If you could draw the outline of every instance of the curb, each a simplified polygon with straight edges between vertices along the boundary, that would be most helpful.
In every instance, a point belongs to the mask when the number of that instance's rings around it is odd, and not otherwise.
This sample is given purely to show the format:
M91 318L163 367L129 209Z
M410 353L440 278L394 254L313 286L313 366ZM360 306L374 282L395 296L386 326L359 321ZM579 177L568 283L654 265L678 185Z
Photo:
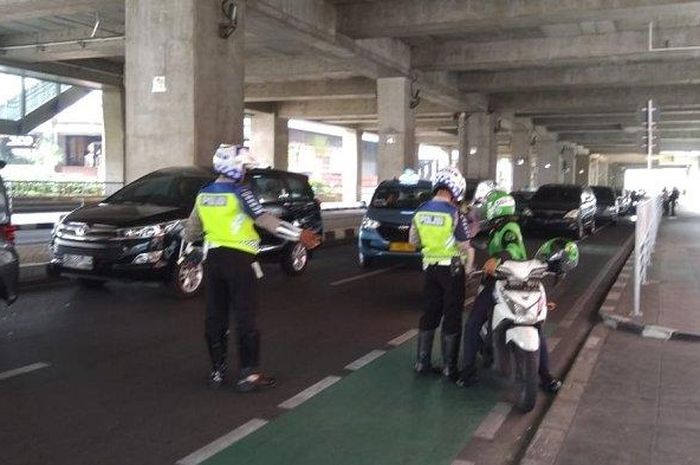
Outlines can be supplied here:
M612 329L632 333L643 337L667 340L673 340L689 342L700 342L700 334L657 325L641 323L625 316L615 314L614 312L620 296L622 292L613 292L611 289L606 298L598 313L603 320L603 324ZM623 268L623 273L619 274L612 288L624 289L633 278L628 277L633 271L633 253L628 259Z
M581 350L576 357L574 364L567 376L563 386L538 428L532 441L528 447L520 465L551 465L555 464L575 415L580 401L597 363L598 358L608 334L609 330L605 325L597 324L587 338Z

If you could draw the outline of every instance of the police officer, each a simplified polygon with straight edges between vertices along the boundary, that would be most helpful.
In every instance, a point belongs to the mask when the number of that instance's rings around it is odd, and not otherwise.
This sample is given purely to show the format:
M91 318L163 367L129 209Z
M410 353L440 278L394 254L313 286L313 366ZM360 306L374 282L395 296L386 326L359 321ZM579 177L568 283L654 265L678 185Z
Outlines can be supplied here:
M434 198L417 209L410 230L410 242L421 250L425 272L423 313L420 319L419 326L417 357L415 372L422 374L438 371L432 365L431 356L435 331L442 319L441 338L443 365L442 373L445 379L455 381L458 375L458 355L461 336L461 318L465 296L465 273L463 260L468 248L468 235L466 219L458 210L458 203L463 197L466 187L466 181L458 170L450 167L439 171L434 179L433 188Z
M515 220L515 201L513 197L502 191L495 190L486 196L484 207L485 215L489 232L488 259L484 265L485 278L482 283L483 289L476 298L471 312L465 325L464 334L463 359L463 367L459 385L470 386L478 381L476 366L476 356L481 340L480 332L483 325L489 318L495 305L495 301L493 295L496 281L494 275L497 266L504 260L527 260L527 254L519 225ZM541 326L538 328L541 340L539 370L542 387L549 392L555 392L559 390L562 384L560 380L551 375L549 368L548 350L544 333Z
M254 162L246 148L232 145L220 145L213 158L213 168L220 175L214 182L204 187L197 196L195 207L186 224L184 240L190 243L187 251L192 250L191 243L204 237L206 259L204 263L207 295L205 330L206 341L212 365L209 381L212 386L220 386L225 379L229 315L233 314L240 362L240 371L236 386L237 391L246 392L273 386L276 379L264 375L259 371L260 335L256 325L257 295L257 280L263 275L256 259L260 238L254 226L262 228L283 239L291 241L299 241L310 250L321 244L318 235L308 230L302 230L264 211L244 181L246 165Z

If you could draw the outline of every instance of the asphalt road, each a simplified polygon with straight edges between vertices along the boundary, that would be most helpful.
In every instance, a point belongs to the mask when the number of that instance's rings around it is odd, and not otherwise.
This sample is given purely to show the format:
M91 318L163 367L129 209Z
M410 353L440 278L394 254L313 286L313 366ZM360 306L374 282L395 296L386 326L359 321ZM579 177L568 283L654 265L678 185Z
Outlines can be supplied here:
M253 418L274 419L285 413L277 405L331 374L343 375L343 367L374 349L387 347L386 342L417 326L421 297L421 274L418 267L389 265L370 274L357 268L353 244L319 250L306 274L295 279L284 276L273 263L265 266L266 275L261 285L259 324L263 335L263 367L281 381L275 390L243 396L227 390L211 391L204 386L208 365L203 336L203 298L187 301L175 300L161 287L132 284L111 284L102 290L84 290L70 284L30 290L13 307L0 309L0 443L2 463L24 465L45 463L79 465L171 464ZM551 318L553 325L565 318L568 308L601 272L601 265L615 253L633 230L627 224L605 229L582 243L582 264L553 294L560 307ZM589 327L589 315L570 326L580 332ZM7 371L28 366L37 370L9 377ZM563 369L564 362L555 357L555 367ZM523 421L512 426L517 431Z

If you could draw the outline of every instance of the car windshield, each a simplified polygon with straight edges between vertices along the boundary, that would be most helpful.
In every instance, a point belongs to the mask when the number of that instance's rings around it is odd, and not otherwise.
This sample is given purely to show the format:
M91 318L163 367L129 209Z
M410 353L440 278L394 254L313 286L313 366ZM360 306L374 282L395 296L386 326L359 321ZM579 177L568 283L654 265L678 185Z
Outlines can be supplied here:
M183 208L192 208L198 191L206 184L212 180L208 177L166 173L152 173L129 184L107 199L105 203L116 204L149 204L161 206Z
M542 186L537 191L532 198L532 202L545 202L549 201L570 203L571 202L579 202L581 197L581 189L575 186Z
M604 203L614 203L614 195L612 189L601 187L591 187L596 197L597 201Z
M432 186L416 186L394 185L387 185L383 186L379 186L375 192L370 205L371 208L394 209L407 209L414 210L423 203L431 199L432 195Z

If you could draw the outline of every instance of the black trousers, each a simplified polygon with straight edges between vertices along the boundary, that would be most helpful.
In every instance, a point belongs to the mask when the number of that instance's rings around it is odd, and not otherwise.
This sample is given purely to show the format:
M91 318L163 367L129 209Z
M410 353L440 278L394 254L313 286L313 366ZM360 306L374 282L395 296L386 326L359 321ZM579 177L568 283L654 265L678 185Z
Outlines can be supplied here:
M423 313L420 319L419 326L421 331L434 330L439 326L442 319L442 335L452 335L461 333L462 315L465 297L465 276L464 269L460 268L458 273L452 274L449 266L432 265L426 268L424 286L424 304Z
M463 363L465 368L472 368L475 366L476 356L481 344L481 337L480 332L482 327L489 319L493 311L495 304L495 300L493 294L496 281L490 277L484 280L484 287L475 300L473 307L465 324L464 334L463 357ZM541 324L537 326L540 338L540 349L539 372L540 376L544 377L549 376L549 364L548 349L544 332Z
M258 365L259 351L259 335L256 324L256 312L258 304L257 290L258 284L252 265L255 260L255 255L226 248L215 248L208 251L205 266L207 301L206 310L205 333L213 364L224 361L218 359L225 358L229 325L229 315L233 316L238 344L241 367L243 371L252 369Z

